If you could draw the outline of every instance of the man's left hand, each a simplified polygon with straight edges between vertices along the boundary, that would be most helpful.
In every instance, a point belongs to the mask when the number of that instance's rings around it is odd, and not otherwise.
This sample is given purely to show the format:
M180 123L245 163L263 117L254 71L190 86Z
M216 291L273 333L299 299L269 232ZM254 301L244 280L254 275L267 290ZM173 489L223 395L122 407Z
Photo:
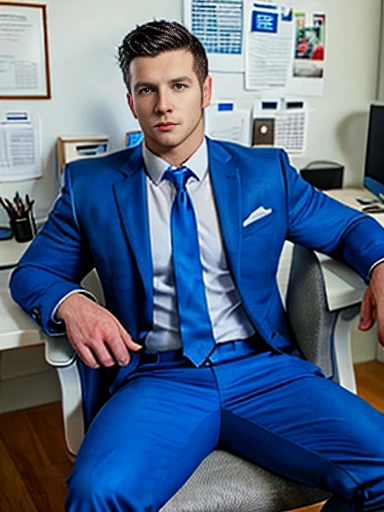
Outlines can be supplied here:
M380 263L373 269L367 291L365 293L362 303L360 320L358 328L362 331L366 331L370 329L376 319L378 326L378 335L381 345L384 346L384 263Z

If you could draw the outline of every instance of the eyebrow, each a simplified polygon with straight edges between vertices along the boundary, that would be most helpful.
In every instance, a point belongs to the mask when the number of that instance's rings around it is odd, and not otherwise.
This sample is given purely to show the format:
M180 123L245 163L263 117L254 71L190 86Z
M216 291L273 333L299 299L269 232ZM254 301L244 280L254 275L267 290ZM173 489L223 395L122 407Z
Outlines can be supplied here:
M138 81L134 86L134 90L136 91L141 88L152 88L156 87L156 84L152 82L146 81ZM169 81L169 84L174 84L182 82L186 82L191 84L193 83L192 79L187 76L181 76L173 79Z
M183 82L193 83L192 79L187 76L182 76L171 80L170 81L171 84Z
M134 85L134 89L136 92L139 88L154 87L155 85L155 84L151 82L139 81Z

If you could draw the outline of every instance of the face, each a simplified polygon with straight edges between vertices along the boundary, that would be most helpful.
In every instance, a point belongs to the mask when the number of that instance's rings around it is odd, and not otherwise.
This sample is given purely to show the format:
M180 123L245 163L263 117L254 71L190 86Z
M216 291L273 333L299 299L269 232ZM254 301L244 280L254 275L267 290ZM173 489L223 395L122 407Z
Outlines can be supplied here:
M131 93L128 93L128 103L133 114L138 120L144 134L145 143L149 149L173 165L179 165L187 160L191 156L201 143L204 136L203 109L209 105L211 99L212 83L211 77L207 77L202 90L193 68L194 61L193 56L189 51L177 50L161 53L154 57L137 57L130 63L130 87Z

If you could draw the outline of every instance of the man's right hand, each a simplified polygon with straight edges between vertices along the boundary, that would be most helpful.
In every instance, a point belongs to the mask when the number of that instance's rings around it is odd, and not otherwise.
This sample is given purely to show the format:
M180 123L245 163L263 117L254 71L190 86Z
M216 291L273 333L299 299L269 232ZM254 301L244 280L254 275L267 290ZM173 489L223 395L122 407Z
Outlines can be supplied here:
M74 293L67 297L60 305L57 311L57 317L65 321L68 339L74 349L85 364L93 368L97 368L101 365L109 367L117 363L120 366L126 366L130 360L129 351L137 351L143 347L135 343L117 319L108 311L81 293Z

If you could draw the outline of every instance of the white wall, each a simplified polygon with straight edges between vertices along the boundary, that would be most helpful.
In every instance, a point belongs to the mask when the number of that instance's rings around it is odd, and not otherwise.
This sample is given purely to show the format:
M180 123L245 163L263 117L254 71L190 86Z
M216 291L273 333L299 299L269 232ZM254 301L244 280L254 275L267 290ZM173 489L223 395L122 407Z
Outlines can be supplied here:
M28 192L36 201L37 214L48 210L56 194L56 138L67 134L109 134L112 151L123 147L125 132L137 126L127 107L124 87L115 57L117 47L125 34L137 24L155 18L182 20L182 0L47 0L52 92L52 100L18 101L0 101L0 110L26 109L40 114L42 126L42 153L43 179L21 183L0 183L0 195L13 196L15 191ZM309 126L308 149L303 158L293 160L299 166L313 159L332 159L346 164L346 185L357 184L362 178L366 120L370 102L375 98L381 14L381 0L325 0L327 19L327 57L324 96L316 98L308 98L308 106L312 110ZM26 385L23 389L34 388L33 395L37 401L44 401L44 388L51 391L46 400L58 395L58 386L51 386L52 376L41 363L42 353L40 349L29 349L33 352L20 351L0 354L0 369L3 390L10 390L2 396L12 397L12 404L16 408L20 389L19 368L26 372L25 361L34 377L42 376L41 394L37 395L36 387ZM251 106L257 95L244 92L241 78L235 76L215 75L214 94L216 98L234 95L243 104ZM0 410L10 408L9 401L0 405ZM0 211L0 223L5 221L5 215ZM314 7L319 0L310 0L309 4Z

